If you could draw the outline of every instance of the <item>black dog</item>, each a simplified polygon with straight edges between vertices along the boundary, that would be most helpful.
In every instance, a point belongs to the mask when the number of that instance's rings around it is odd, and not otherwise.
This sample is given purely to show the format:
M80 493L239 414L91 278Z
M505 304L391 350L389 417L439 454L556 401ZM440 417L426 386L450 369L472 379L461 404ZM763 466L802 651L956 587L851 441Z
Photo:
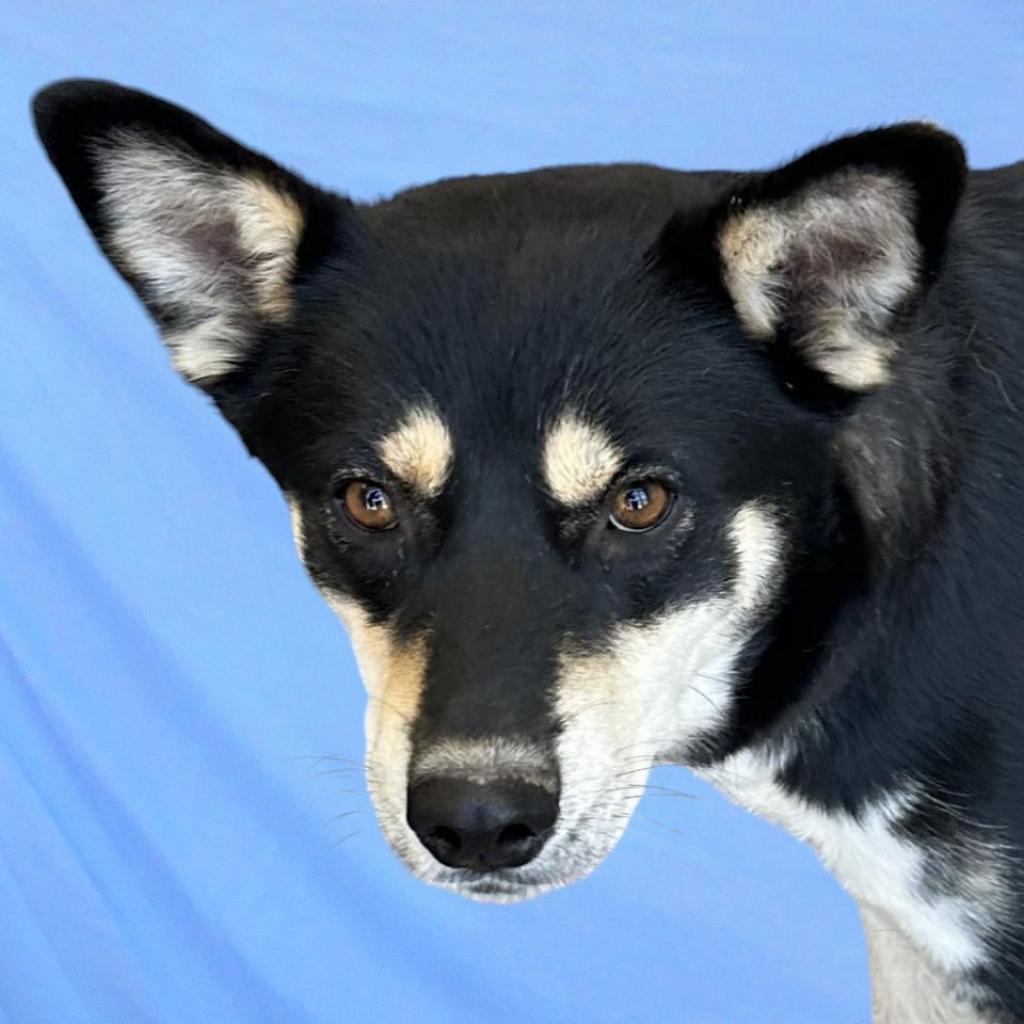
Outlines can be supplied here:
M683 762L812 845L863 910L872 958L877 1021L1024 1021L1024 902L1018 882L1024 845L1024 476L1021 472L1024 340L1024 165L968 174L959 142L931 125L905 124L839 139L769 173L683 173L642 166L573 167L439 182L366 207L314 187L175 106L110 84L71 80L43 90L34 105L41 138L92 232L156 319L178 371L209 394L286 493L306 568L350 630L370 696L367 768L382 827L400 857L423 879L480 899L516 900L586 875L609 851L624 827L652 763Z

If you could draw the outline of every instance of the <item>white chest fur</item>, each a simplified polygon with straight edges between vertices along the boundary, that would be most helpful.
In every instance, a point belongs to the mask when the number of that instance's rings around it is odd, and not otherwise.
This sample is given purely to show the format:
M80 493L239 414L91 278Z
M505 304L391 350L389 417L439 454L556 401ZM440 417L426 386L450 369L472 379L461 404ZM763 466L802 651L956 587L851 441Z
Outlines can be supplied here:
M716 767L699 772L734 801L812 845L828 869L871 917L892 922L906 937L907 969L903 972L889 959L885 980L872 962L877 1009L880 984L889 986L895 999L895 989L905 983L908 998L916 994L916 980L926 972L949 980L948 1012L931 1013L919 1019L934 1022L981 1020L953 996L955 989L966 995L964 973L984 962L985 950L981 938L991 926L1000 891L999 844L972 849L972 873L940 891L929 885L929 872L941 865L941 853L926 850L899 832L897 824L918 796L913 790L894 792L862 809L856 816L840 811L825 811L790 793L777 783L778 760L742 751ZM924 955L916 967L908 963L914 952Z

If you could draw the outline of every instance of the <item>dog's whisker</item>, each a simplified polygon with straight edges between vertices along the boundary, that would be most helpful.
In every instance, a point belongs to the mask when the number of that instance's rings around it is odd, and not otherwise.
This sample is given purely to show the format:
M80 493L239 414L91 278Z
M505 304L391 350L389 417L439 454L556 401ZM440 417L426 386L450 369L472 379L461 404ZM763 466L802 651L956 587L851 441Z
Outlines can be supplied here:
M356 809L354 810L346 811L334 816L330 819L330 823L332 823L355 815L369 813L367 809Z
M358 829L343 836L331 844L331 848L335 849L351 840L352 839L362 834L366 830L362 829Z

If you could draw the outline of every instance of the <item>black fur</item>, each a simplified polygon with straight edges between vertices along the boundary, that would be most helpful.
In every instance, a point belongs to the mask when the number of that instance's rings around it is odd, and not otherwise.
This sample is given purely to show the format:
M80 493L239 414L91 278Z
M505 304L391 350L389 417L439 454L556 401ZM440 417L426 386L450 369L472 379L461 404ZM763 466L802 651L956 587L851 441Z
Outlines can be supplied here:
M904 125L840 139L770 173L684 173L643 166L574 167L444 181L365 207L316 189L175 107L107 84L70 82L46 89L35 102L39 134L91 229L105 243L92 155L112 128L135 123L222 167L255 169L297 198L308 222L295 272L293 317L255 338L249 361L207 389L256 455L305 512L310 573L410 635L429 622L440 639L429 670L420 736L528 733L549 746L559 731L548 701L557 643L568 635L597 650L614 623L646 621L667 605L726 590L736 569L723 532L731 511L748 499L769 499L786 523L790 565L777 605L748 646L738 702L726 726L687 752L691 764L709 764L755 739L778 738L792 745L784 784L816 805L858 812L868 800L912 779L926 788L904 829L949 858L993 830L1006 845L1014 883L1024 848L1024 482L1021 465L1024 400L1024 165L967 174L957 140L929 126ZM897 176L914 195L912 223L922 254L916 292L898 319L899 348L889 385L856 396L827 382L793 345L754 343L742 330L725 289L714 237L731 211L779 202L822 177L852 167ZM638 473L672 480L681 495L671 523L647 535L611 531L599 508L571 518L545 498L536 466L540 439L567 402L611 429ZM445 415L458 457L449 486L436 501L423 501L392 483L404 528L372 538L348 525L335 502L338 482L354 475L388 480L371 444L427 397ZM1024 893L1013 888L986 968L974 979L1008 1020L1024 1021ZM936 890L958 880L936 869Z

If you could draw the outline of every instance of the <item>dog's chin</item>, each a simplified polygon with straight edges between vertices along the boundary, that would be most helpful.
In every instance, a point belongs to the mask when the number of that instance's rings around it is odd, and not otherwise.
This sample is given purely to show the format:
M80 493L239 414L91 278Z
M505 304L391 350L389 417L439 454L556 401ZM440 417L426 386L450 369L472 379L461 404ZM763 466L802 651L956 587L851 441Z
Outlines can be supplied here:
M405 863L419 879L431 885L479 903L504 904L519 903L569 885L586 877L604 858L606 851L576 851L576 855L557 865L531 864L521 868L505 869L484 873L460 869L451 869L434 866L425 869L422 864Z
M456 885L441 882L441 887L476 903L520 903L558 887L554 885L544 886L527 886L504 882L494 882L482 879L477 882L469 882Z
M455 883L445 882L437 882L441 887L458 895L479 903L500 904L509 904L523 902L569 883L567 882L555 882L544 884L526 884L493 879L482 875L479 879Z

